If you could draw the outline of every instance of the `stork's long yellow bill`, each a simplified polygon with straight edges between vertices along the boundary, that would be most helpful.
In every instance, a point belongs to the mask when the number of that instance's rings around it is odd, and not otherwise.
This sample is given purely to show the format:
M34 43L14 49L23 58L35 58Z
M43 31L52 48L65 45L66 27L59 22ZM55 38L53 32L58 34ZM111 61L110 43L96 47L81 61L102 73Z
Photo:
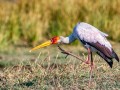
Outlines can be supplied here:
M30 50L29 52L31 52L40 48L51 45L52 44L51 40L47 41L46 42L35 47Z
M57 44L60 39L60 37L56 36L52 38L46 42L35 47L30 50L30 52L38 49L43 47L48 46L52 44Z

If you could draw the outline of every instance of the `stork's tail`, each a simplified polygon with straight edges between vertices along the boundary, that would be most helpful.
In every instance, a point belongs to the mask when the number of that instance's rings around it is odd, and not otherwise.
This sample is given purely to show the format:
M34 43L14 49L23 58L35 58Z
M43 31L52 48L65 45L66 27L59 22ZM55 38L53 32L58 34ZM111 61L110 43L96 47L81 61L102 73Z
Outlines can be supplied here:
M99 52L96 53L103 58L108 64L112 69L113 63L113 62L112 58L109 58L107 57L103 54Z
M96 53L103 58L108 64L112 69L113 64L113 60L111 59L115 58L119 63L119 58L113 49L112 50L111 57L108 57L103 54L104 53L98 52Z
M119 62L119 58L117 54L116 54L114 50L112 50L113 53L112 54L115 59Z

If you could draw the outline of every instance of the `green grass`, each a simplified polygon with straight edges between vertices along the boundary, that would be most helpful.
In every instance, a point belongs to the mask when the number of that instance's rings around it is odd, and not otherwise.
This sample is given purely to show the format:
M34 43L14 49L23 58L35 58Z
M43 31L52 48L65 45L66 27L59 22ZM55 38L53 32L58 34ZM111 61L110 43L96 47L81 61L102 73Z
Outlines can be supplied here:
M114 60L114 64L112 69L105 63L106 62L96 55L94 57L95 67L92 79L93 79L92 86L91 88L88 87L89 75L89 65L87 65L81 62L73 57L69 56L65 59L65 55L61 54L59 50L54 46L54 47L51 46L31 53L27 52L30 50L27 48L20 48L12 49L13 53L10 50L6 52L1 50L1 54L0 65L4 65L0 68L0 87L2 90L6 90L10 89L14 90L29 89L45 90L49 90L53 89L54 90L58 89L69 90L75 89L76 90L89 90L87 89L96 90L115 90L120 89L120 64L118 64L118 62ZM69 47L67 46L67 50L71 51L76 54L79 54L81 58L86 59L86 53L85 49L78 47L80 46L73 47ZM120 49L119 44L115 44L114 48L120 57L120 52L119 54ZM63 48L66 48L64 45ZM82 54L85 53L85 56Z
M21 0L17 1L17 0L12 2L12 0L0 0L0 44L1 48L4 46L8 46L9 44L20 45L36 45L36 44L54 36L61 35L66 36L70 34L75 25L79 22L86 22L91 24L101 30L109 34L109 39L115 41L120 42L120 24L119 26L120 17L119 19L120 13L120 1L118 0L96 0L98 1L93 0L89 1L90 0L80 1L76 0L72 1L66 0L59 1L53 0L48 1L46 0L30 0L32 1L26 0Z

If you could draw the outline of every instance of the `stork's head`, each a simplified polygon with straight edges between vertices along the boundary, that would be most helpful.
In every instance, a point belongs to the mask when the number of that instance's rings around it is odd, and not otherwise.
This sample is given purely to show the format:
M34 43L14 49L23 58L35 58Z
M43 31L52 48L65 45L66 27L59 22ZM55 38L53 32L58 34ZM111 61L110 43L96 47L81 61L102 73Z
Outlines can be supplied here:
M56 36L47 41L31 49L30 52L34 50L36 50L43 47L48 46L52 44L59 44L61 42L60 37Z

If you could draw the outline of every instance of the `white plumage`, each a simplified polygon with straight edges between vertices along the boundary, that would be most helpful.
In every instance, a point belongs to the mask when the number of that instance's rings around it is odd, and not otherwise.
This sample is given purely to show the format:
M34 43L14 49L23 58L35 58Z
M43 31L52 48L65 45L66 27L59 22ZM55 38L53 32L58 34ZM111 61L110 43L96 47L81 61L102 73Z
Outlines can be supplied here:
M107 41L106 36L109 36L107 34L100 31L96 28L92 26L89 24L82 22L80 23L78 23L75 27L73 31L73 34L75 38L83 40L86 42L92 43L96 43L96 42L100 43L100 44L105 46L106 47L111 51L112 47L110 43Z

